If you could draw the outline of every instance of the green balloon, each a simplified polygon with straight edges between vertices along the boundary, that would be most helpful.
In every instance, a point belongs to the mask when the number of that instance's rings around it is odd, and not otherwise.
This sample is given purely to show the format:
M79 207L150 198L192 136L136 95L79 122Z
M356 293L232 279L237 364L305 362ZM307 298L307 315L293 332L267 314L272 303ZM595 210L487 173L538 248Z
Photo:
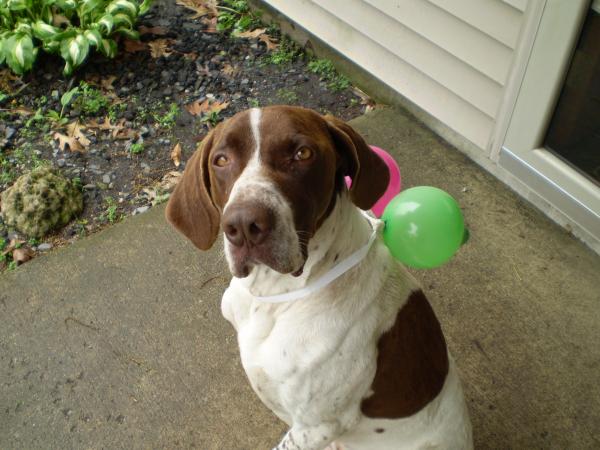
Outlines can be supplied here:
M383 212L382 219L385 223L383 234L384 241L394 257L403 263L414 268L425 269L439 266L448 261L468 238L468 233L464 226L464 219L459 206L455 199L443 190L428 186L421 186L405 190L392 199Z

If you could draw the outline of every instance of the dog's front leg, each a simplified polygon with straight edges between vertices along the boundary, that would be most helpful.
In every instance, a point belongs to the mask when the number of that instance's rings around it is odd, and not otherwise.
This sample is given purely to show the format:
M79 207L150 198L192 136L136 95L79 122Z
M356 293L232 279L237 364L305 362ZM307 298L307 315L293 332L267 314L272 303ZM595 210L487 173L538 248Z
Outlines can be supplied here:
M341 423L337 422L321 423L316 426L293 425L291 429L286 434L278 445L272 450L323 450L335 439L341 435L345 430Z

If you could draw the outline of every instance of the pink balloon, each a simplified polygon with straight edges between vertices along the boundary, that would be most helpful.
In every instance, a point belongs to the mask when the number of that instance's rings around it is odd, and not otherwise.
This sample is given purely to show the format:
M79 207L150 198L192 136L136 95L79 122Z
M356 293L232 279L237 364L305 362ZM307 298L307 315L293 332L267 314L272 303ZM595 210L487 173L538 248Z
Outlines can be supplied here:
M371 149L381 157L387 166L390 174L390 178L388 186L382 197L378 200L372 208L372 210L376 217L381 217L386 206L401 190L401 176L399 167L391 155L382 149L371 145ZM349 189L351 187L352 181L350 177L345 177L346 184Z

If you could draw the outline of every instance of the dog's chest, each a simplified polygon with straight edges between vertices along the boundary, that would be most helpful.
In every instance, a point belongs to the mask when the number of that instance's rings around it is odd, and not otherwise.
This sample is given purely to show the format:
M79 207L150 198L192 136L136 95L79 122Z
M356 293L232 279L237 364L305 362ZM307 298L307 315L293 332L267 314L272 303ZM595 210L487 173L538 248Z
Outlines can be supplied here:
M359 397L367 391L374 373L376 361L375 342L364 337L371 334L360 324L369 323L368 317L365 323L348 317L349 312L337 309L315 311L310 304L310 300L284 307L256 302L242 291L230 286L223 298L223 314L237 329L242 363L253 388L264 403L282 419L289 423L297 411L332 409L343 408L342 403L348 400L349 395ZM375 316L378 312L369 308L362 314ZM321 405L326 401L331 405ZM323 303L328 300L320 298Z

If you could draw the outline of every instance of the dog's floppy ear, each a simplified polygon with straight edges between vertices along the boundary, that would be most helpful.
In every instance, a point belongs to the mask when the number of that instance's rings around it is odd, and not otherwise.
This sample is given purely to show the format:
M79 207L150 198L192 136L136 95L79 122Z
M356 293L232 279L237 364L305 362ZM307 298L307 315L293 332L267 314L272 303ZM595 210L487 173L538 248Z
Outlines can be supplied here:
M362 137L351 127L344 122L332 116L324 116L337 149L342 158L342 167L343 175L349 176L352 180L350 191L350 198L355 205L364 210L370 209L385 192L389 182L390 174L386 164L366 143Z
M182 178L176 187L170 198L166 208L166 218L176 229L192 241L195 246L202 250L207 250L212 246L218 234L220 225L220 214L212 199L210 189L210 176L208 166L208 159L215 136L215 130L212 130L199 145L198 148L188 161Z

